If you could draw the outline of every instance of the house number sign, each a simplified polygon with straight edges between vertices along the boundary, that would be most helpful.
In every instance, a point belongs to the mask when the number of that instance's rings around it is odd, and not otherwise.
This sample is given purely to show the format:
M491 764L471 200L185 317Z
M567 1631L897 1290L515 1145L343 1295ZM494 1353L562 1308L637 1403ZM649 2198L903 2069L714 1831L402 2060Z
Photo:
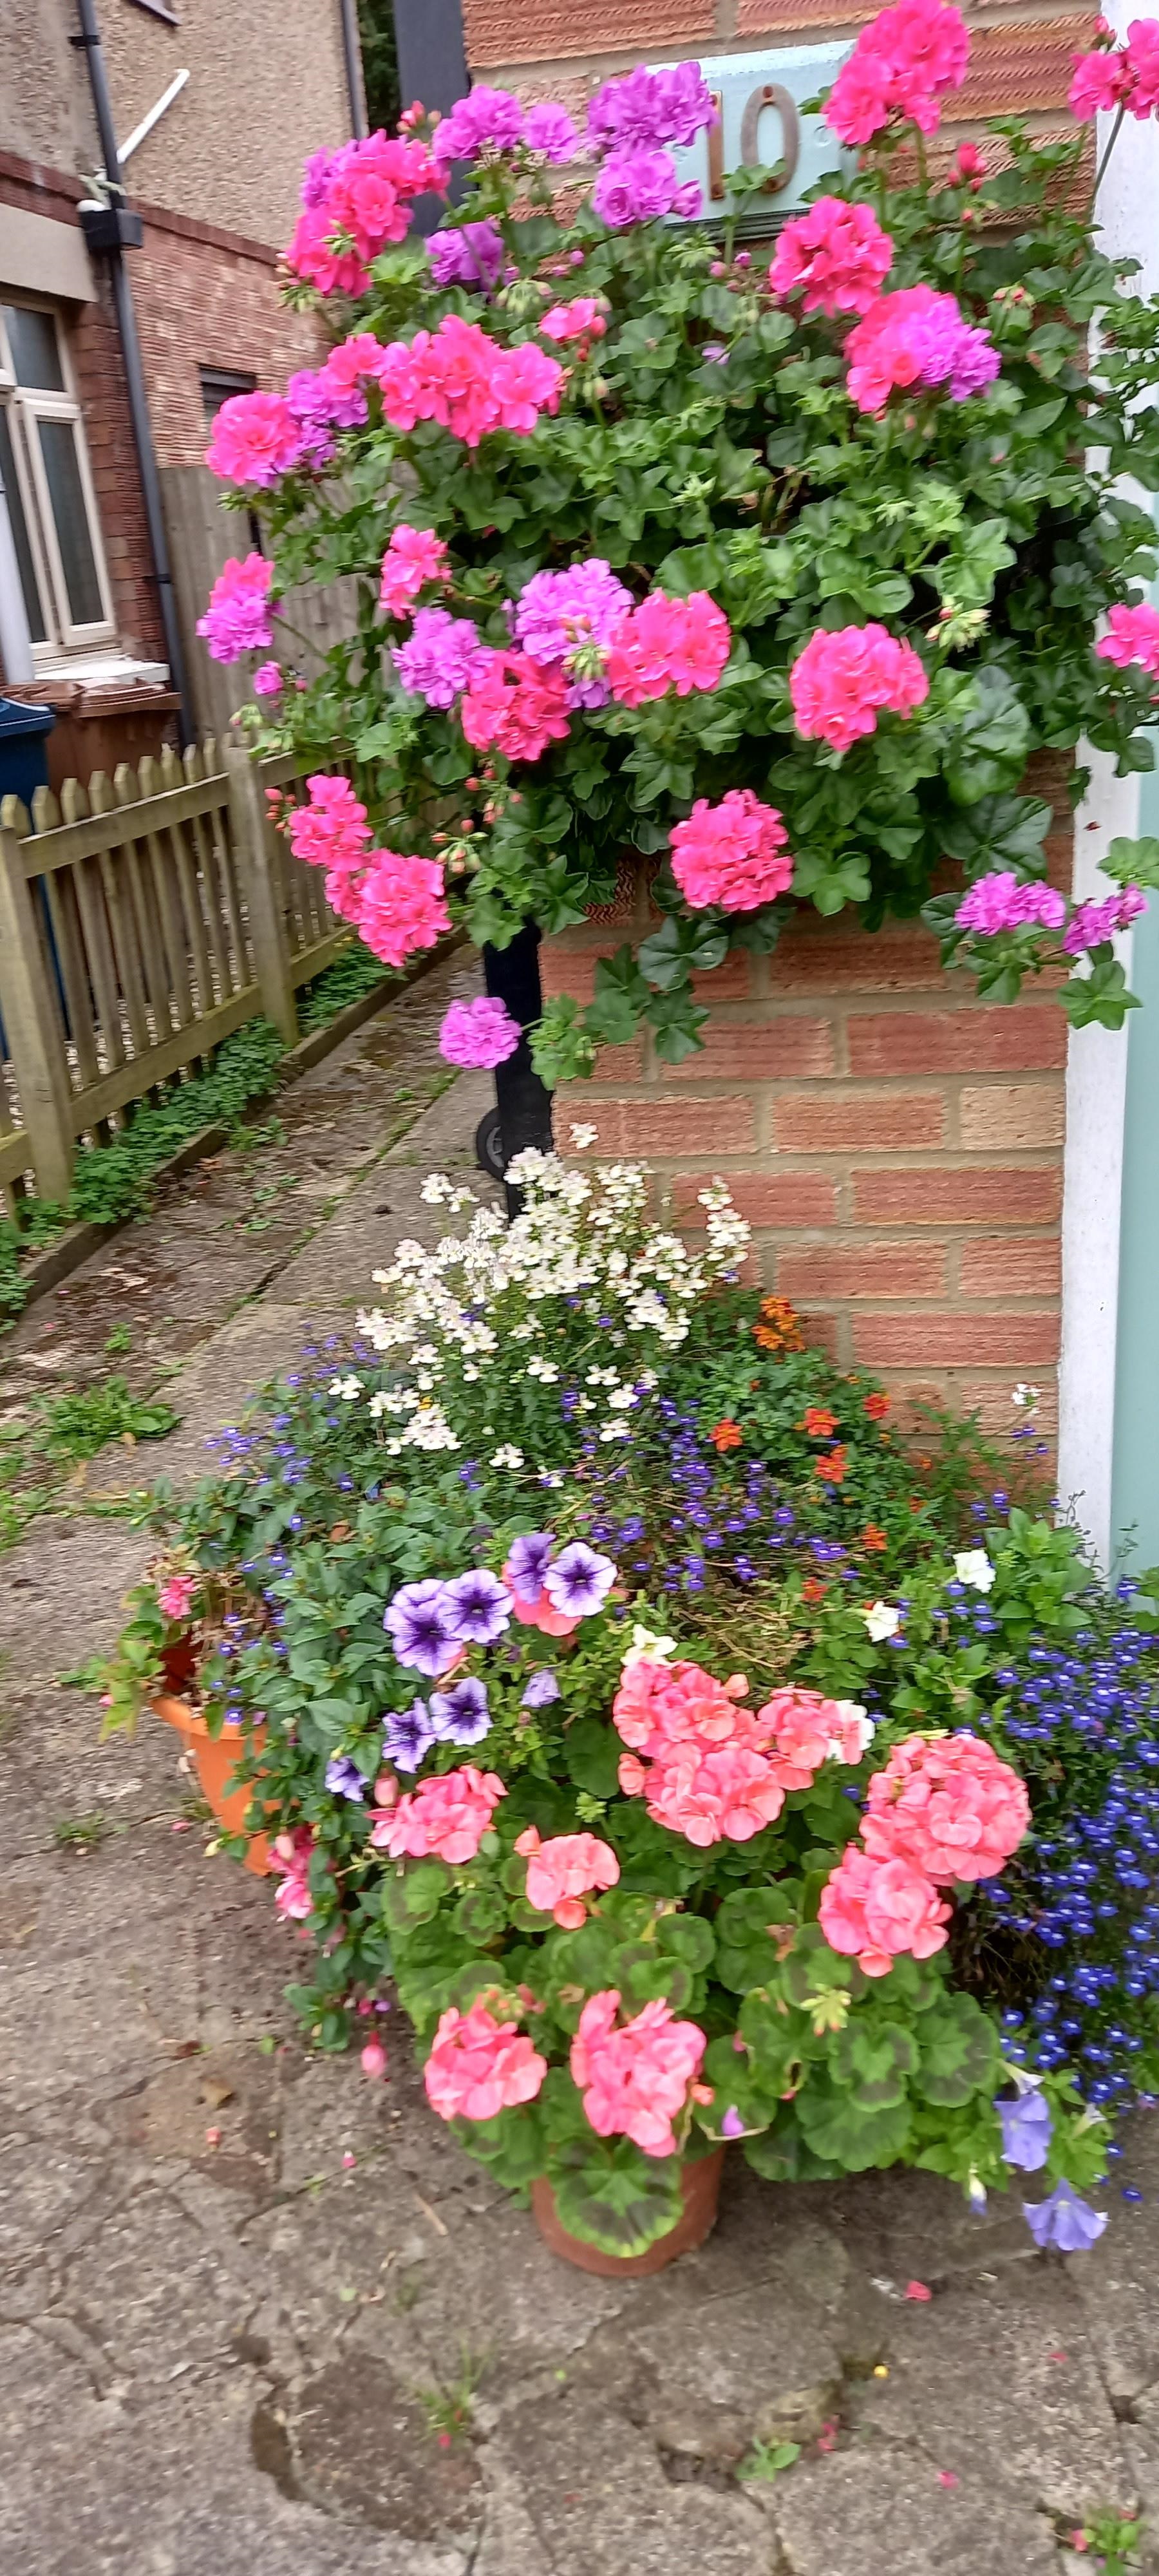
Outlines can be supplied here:
M702 215L722 217L730 212L729 174L739 166L780 165L766 199L745 200L746 224L766 228L770 216L780 217L800 204L803 192L827 172L839 172L846 157L834 135L819 116L802 114L802 104L831 83L851 47L843 42L701 59L702 74L717 103L721 122L685 149L672 152L682 181L696 179L702 190Z

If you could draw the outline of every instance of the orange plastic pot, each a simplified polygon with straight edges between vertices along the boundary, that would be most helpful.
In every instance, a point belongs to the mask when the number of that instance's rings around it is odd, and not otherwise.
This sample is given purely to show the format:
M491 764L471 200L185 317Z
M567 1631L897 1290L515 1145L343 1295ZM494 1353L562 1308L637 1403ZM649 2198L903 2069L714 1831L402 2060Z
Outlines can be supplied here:
M261 1752L266 1730L259 1726L244 1740L237 1730L226 1730L213 1737L202 1720L183 1699L163 1693L152 1701L153 1712L184 1735L193 1756L201 1789L218 1822L231 1834L244 1833L246 1815L255 1792L253 1781L234 1785L237 1764L243 1748ZM255 1875L269 1874L269 1837L262 1833L249 1836L244 1866Z
M705 2241L716 2221L724 2151L723 2146L698 2159L684 2162L681 2172L682 2215L672 2229L637 2256L617 2256L569 2233L560 2221L552 2188L546 2177L537 2178L531 2185L532 2211L546 2246L556 2257L585 2272L603 2277L643 2277L655 2274Z

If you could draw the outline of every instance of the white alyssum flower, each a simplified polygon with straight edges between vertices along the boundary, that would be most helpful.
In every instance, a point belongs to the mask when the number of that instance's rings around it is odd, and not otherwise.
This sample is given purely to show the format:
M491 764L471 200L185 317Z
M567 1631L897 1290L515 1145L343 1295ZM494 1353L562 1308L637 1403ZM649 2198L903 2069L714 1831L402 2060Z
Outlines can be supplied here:
M358 1401L363 1392L363 1384L359 1377L351 1373L336 1376L329 1384L327 1393L346 1402Z
M489 1462L492 1467L514 1471L524 1467L524 1453L518 1446L508 1443L500 1446L492 1455Z
M1028 1382L1021 1382L1013 1388L1011 1399L1015 1405L1031 1413L1037 1408L1041 1391L1038 1386Z
M962 1584L985 1594L992 1589L995 1579L995 1569L985 1550L979 1549L955 1553L954 1560L955 1575Z
M895 1635L901 1624L901 1613L897 1608L879 1600L864 1609L862 1613L869 1638L874 1642L882 1642Z
M571 1144L576 1151L586 1150L598 1141L598 1127L590 1122L577 1122L572 1124L569 1131Z

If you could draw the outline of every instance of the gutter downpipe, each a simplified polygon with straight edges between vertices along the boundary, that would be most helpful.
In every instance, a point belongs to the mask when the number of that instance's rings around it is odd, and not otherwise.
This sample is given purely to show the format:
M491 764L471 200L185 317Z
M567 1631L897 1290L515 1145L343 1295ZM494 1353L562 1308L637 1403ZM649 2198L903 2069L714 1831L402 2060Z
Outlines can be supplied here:
M118 331L124 363L130 412L145 507L146 521L172 684L180 700L179 727L183 748L195 739L185 660L133 302L122 242L119 238L105 246ZM74 41L85 53L111 211L119 220L125 209L125 192L100 37L92 0L76 0L81 33Z
M350 111L352 137L356 140L364 139L367 132L360 69L361 56L356 17L356 0L339 0L344 60Z

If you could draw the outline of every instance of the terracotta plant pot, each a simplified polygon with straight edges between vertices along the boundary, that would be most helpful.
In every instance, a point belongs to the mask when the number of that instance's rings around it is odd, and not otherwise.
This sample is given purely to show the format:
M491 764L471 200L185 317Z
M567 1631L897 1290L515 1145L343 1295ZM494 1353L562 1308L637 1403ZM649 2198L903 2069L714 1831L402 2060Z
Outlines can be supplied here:
M213 1737L202 1720L183 1699L161 1693L151 1703L155 1713L184 1735L193 1756L202 1792L221 1826L231 1834L245 1831L245 1818L255 1791L253 1782L232 1786L238 1758L244 1746L260 1752L264 1742L265 1728L258 1727L245 1739L234 1729ZM269 1837L261 1833L249 1837L244 1866L255 1875L269 1874Z
M536 2178L531 2187L532 2210L543 2239L551 2253L587 2273L605 2277L643 2277L657 2273L685 2253L702 2245L716 2222L724 2150L722 2146L700 2158L684 2162L681 2172L682 2214L676 2225L638 2256L617 2256L569 2233L559 2219L552 2187L545 2177Z

